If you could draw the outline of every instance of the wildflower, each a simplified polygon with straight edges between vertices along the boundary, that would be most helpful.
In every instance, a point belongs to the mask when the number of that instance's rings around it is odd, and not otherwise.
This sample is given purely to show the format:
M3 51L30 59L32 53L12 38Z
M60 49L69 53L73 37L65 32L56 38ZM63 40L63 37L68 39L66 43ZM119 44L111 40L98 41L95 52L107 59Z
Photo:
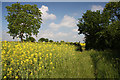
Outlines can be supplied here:
M4 79L8 77L4 76Z
M52 62L49 63L52 64Z
M39 67L39 71L41 68L42 67Z
M12 72L13 71L10 71L10 75Z
M53 68L54 70L54 67Z
M52 53L50 53L50 56L52 56Z
M30 75L33 75L32 71Z
M17 79L18 79L18 76L14 77Z
M40 55L41 55L40 51L39 54Z
M42 59L40 56L40 61Z

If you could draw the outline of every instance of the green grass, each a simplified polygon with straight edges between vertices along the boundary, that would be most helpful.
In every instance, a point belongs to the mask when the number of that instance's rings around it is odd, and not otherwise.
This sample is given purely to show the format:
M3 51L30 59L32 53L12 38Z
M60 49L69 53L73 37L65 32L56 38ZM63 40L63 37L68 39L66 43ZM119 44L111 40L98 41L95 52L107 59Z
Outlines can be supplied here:
M90 50L91 51L87 51L90 55L92 59L92 61L94 65L94 69L95 77L98 78L120 78L120 62L119 53L116 53L116 52L108 50L104 51L100 51ZM118 56L115 55L117 54Z
M108 51L98 51L92 50L86 51L84 50L83 52L77 51L76 50L77 47L72 45L62 43L60 46L60 44L50 43L33 43L29 42L29 43L24 42L24 43L15 42L11 42L5 43L3 42L2 46L3 48L1 49L5 51L5 53L1 55L4 57L2 65L3 65L3 68L1 68L6 70L1 72L3 72L2 78L3 77L5 76L10 77L6 74L10 71L7 71L7 68L9 68L13 65L12 63L6 67L4 67L4 64L11 60L9 59L14 58L15 60L15 65L11 68L16 69L20 68L20 70L17 75L15 72L16 71L13 71L14 77L17 76L19 76L25 78L29 77L30 78L120 78L119 70L120 62L119 64L120 58L115 55L112 54L116 52ZM32 60L34 65L30 65L29 63L23 63L23 65L19 64L17 64L17 60L19 60L20 63L20 60L19 58L22 57L22 59L21 61L26 61L31 54L36 54L38 57L39 59L39 52L41 52L43 56L41 60L38 59L37 63L34 62L33 59L35 56L30 59L31 60ZM40 71L34 69L38 69L39 62L43 61L42 65L46 66L46 69L45 67L40 70ZM33 72L33 76L30 76L28 73L28 69ZM19 53L15 53L15 55L14 56L10 56L14 53L13 52L16 48L16 51L19 51ZM49 57L45 61L45 56L47 53ZM23 53L21 52L25 52L26 53L23 57L19 55L21 54L22 55ZM49 53L52 53L53 54L51 60L50 57ZM30 55L29 56L26 52L26 51L30 51ZM19 47L14 47L18 45L19 43ZM54 64L50 65L50 63L51 62ZM10 48L11 49L11 53L9 50ZM28 68L26 69L24 71L24 68ZM18 57L17 59L16 57L17 55ZM9 51L9 53L7 53L8 51ZM54 67L54 69L51 68ZM32 51L30 50L33 49ZM23 73L25 74L20 74ZM27 46L28 45L30 46ZM23 48L24 47L26 48Z

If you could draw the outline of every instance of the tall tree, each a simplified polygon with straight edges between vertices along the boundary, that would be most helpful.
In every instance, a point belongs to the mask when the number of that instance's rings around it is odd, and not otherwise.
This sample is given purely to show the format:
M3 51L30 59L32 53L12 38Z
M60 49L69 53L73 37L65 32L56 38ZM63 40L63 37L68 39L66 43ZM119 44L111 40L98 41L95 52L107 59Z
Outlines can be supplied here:
M120 1L118 2L110 2L106 4L104 9L103 12L108 12L110 17L110 20L113 22L117 20L120 20Z
M110 19L111 23L110 23L108 27L107 25L107 29L103 32L104 36L106 36L106 41L111 49L115 49L120 50L119 48L120 46L120 1L116 2L110 2L106 4L104 9L103 12L103 13L108 12L109 14ZM108 34L105 34L106 33Z
M86 49L89 49L94 48L95 49L96 48L96 44L95 43L98 43L97 38L99 37L98 32L102 31L103 29L104 31L104 26L108 25L109 24L109 20L108 15L107 13L101 14L100 11L92 12L91 10L87 10L86 13L85 12L80 20L79 18L79 23L77 25L79 29L78 28L79 34L85 34L86 41L85 39L86 45ZM106 16L103 16L104 15ZM94 45L93 43L94 42Z
M86 14L85 12L80 20L79 18L79 23L77 25L79 29L78 30L80 35L81 33L85 34L86 40L85 39L86 45L86 49L92 49L90 48L100 50L102 49L103 50L107 48L108 49L115 49L120 50L120 49L118 49L120 46L120 1L118 2L110 2L106 4L104 9L103 12L100 13L100 11L95 12L89 11L91 10L86 11Z
M13 36L13 40L16 36L18 39L18 36L21 40L22 41L23 41L23 37L24 39L26 35L26 37L33 35L32 34L37 36L37 35L39 31L38 31L42 22L41 23L42 18L41 20L41 13L42 15L41 11L37 8L37 5L28 5L30 4L21 5L21 4L17 2L18 3L13 4L10 6L6 6L8 12L8 16L7 14L6 18L9 23L8 26L9 31L7 32L11 35L9 36Z

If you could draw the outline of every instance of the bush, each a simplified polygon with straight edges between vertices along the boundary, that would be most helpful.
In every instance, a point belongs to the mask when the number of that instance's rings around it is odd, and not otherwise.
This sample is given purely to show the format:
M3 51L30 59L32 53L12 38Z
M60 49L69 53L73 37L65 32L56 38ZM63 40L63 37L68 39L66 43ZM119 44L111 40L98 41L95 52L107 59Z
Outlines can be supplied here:
M53 40L49 40L49 42L53 42Z
M31 37L28 38L27 37L25 41L29 41L34 42L36 41L35 38Z

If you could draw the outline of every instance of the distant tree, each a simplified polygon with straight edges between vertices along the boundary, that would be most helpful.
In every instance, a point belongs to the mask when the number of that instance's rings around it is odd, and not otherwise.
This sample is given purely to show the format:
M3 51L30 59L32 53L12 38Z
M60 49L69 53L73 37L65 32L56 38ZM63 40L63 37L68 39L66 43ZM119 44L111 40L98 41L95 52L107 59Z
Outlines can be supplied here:
M45 40L45 38L41 38L37 41L40 42L46 41Z
M49 42L53 42L53 40L49 40Z
M45 38L41 38L37 41L40 42L49 42L49 39Z
M24 37L25 39L25 35L27 36L31 36L32 34L37 36L37 35L39 31L38 31L42 22L41 23L42 18L41 20L41 14L42 14L40 10L39 9L38 7L37 9L37 5L29 5L31 4L20 5L20 3L16 2L18 3L13 4L10 6L6 6L8 12L8 16L7 14L6 18L9 23L8 26L9 31L7 32L11 35L9 36L13 36L13 40L15 37L19 37L21 40L22 42Z
M36 41L35 38L31 37L27 38L26 41L36 42L34 41Z
M46 42L48 42L50 40L46 38L45 41Z
M64 43L64 41L62 40L59 42Z

